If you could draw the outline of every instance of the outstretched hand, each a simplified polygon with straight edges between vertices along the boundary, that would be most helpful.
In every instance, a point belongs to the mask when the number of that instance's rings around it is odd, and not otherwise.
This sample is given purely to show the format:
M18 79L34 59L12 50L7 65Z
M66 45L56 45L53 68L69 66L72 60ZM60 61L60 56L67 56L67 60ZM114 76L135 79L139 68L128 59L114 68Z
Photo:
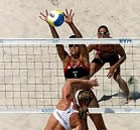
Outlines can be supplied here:
M69 24L71 24L73 22L73 18L74 14L72 11L72 10L71 8L69 12L68 9L65 9L65 13L64 14L65 18L65 22Z
M93 79L95 80L90 80L91 88L98 86L99 86L97 79Z
M105 69L110 71L109 72L107 75L108 78L111 78L117 70L117 69L113 67L109 67Z
M40 15L39 18L48 23L48 12L49 11L45 10L45 14L41 12L40 11Z

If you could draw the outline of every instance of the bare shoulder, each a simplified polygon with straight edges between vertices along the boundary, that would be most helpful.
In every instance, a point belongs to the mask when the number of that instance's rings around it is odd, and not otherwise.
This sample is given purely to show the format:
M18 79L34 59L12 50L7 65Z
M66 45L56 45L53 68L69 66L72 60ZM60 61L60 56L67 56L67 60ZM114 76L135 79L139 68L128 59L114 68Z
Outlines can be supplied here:
M69 55L65 49L63 45L56 45L57 51L57 52L59 56L62 61L66 59L65 58Z
M98 44L90 44L89 46L88 44L87 50L88 48L88 52L92 52L90 51L98 49Z
M114 49L118 54L122 56L126 55L125 52L124 48L119 44L115 45L114 45L113 51Z
M65 69L66 64L67 65L71 58L68 54L63 61L63 65Z
M88 48L93 48L94 49L98 48L98 44L90 44L89 43Z

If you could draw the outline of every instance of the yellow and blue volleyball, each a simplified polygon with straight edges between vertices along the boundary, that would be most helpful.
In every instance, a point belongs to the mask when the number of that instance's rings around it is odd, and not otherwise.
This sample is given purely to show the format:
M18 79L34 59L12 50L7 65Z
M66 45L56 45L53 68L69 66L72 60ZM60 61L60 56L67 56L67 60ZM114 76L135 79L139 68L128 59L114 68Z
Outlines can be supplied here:
M54 10L50 11L50 13L48 15L48 23L52 26L59 26L63 24L64 20L64 13L58 10Z

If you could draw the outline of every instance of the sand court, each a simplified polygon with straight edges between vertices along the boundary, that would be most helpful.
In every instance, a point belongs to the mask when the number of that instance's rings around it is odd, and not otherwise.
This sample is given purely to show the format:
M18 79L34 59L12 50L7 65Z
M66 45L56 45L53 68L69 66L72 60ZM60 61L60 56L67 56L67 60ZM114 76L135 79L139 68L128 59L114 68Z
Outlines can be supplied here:
M103 1L99 0L91 1L93 0L86 1L78 0L73 2L73 1L45 0L40 1L36 0L25 1L15 0L12 1L8 0L1 0L0 5L0 13L1 11L0 20L1 38L52 38L47 24L39 19L39 13L45 10L59 9L63 10L66 8L72 8L75 13L74 20L75 24L77 25L84 37L96 37L96 29L102 24L108 25L112 37L139 37L140 33L139 29L140 23L140 17L139 19L140 12L139 1L133 0L117 0L109 0ZM61 95L61 90L64 80L62 70L62 64L57 56L46 54L46 48L30 47L29 48L25 47L19 49L16 47L10 48L1 46L0 49L0 73L0 95L1 99L0 104L4 106L7 102L9 106L12 104L16 105L22 105L26 106L31 105L40 107L42 105L55 105ZM49 114L6 114L0 113L0 129L5 130L13 129L17 130L21 130L25 129L30 130L32 129L39 130L44 128L48 118ZM140 105L139 87L140 82L139 77L140 77L139 68L139 48L132 48L126 47L127 61L121 66L122 70L122 75L134 93L134 85L136 88L136 103L132 100L129 105L135 106L135 104ZM104 77L102 77L103 72L105 76L107 72L102 68L97 75L101 87L94 91L100 101L100 105L115 105L119 103L123 100L123 95L118 98L121 94L119 88L115 82ZM139 124L140 118L139 114L104 114L104 119L107 126L108 130L126 130L139 129ZM71 35L71 31L66 24L64 24L57 29L61 37L66 38ZM94 125L89 121L90 130L95 129ZM132 70L134 64L131 60L135 61L135 71ZM55 53L55 48L53 48L49 51ZM129 79L135 74L132 81ZM48 69L49 67L54 69L51 71ZM59 82L59 86L55 85ZM6 90L8 92L1 93ZM2 98L6 96L6 100ZM104 93L102 92L105 87ZM56 69L57 66L60 69ZM5 73L3 70L5 67Z

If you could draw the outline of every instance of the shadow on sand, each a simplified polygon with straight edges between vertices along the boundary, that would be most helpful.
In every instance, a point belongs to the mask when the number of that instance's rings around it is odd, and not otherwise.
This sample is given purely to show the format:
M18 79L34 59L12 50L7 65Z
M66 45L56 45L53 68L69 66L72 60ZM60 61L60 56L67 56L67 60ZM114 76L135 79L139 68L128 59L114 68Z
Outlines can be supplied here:
M136 89L138 88L137 83L138 82L137 79L136 79L132 76L131 76L128 81L128 86L130 90L130 99L135 101L139 99L140 99L140 92ZM100 102L109 100L113 97L118 97L125 98L125 94L122 92L117 92L117 93L110 95L104 95L97 101Z

